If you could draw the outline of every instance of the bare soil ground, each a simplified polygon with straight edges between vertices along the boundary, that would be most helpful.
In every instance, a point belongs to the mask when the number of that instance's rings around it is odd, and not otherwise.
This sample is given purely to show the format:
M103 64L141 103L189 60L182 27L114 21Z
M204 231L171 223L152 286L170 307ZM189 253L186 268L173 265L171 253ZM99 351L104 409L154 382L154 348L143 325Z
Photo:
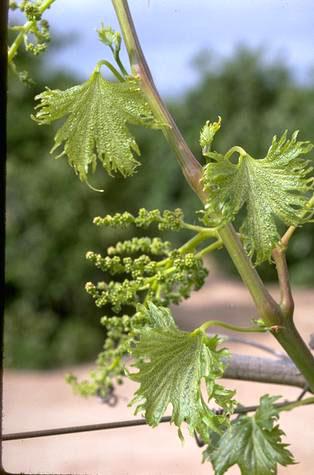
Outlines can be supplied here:
M15 441L2 442L3 464L6 471L12 473L42 474L137 475L208 475L214 473L208 464L201 465L201 450L187 433L183 446L177 437L176 428L167 424L162 424L154 430L146 426ZM5 371L4 382L3 421L4 433L97 423L134 418L132 409L126 407L137 384L128 381L117 389L118 403L113 409L102 403L96 398L84 399L74 395L64 381L64 374L70 370L81 377L85 376L92 365L46 372L30 371ZM209 319L226 319L238 324L247 324L248 318L254 316L250 297L240 283L221 281L209 281L208 285L180 307L174 309L176 317L182 328L190 329ZM314 411L312 407L305 407L281 415L281 425L286 434L286 439L291 445L291 450L300 464L279 469L279 474L310 475L314 473L313 429L314 425ZM295 388L256 383L248 383L225 380L228 387L237 389L237 398L243 404L255 404L259 396L266 393L280 395L288 399L295 399L301 391ZM314 330L314 292L310 290L297 290L296 295L296 323L306 341ZM236 352L266 356L260 350L241 344L228 344L230 348ZM274 348L280 348L270 335L259 335L258 340ZM240 474L239 470L233 467L227 472L231 475ZM276 294L278 290L271 289Z

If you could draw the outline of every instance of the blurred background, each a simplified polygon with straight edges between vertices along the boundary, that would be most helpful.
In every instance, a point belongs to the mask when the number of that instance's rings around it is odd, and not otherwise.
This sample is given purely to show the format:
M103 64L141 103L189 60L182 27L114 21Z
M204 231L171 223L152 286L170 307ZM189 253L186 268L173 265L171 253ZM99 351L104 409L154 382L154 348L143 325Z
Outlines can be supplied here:
M108 178L100 167L91 181L93 185L104 189L105 193L96 193L80 182L64 159L55 161L48 155L53 142L54 128L36 125L30 118L34 105L34 96L46 87L63 89L86 80L98 59L109 58L109 53L97 39L95 30L102 22L117 27L111 1L57 0L45 17L50 21L53 40L46 54L35 58L20 51L17 67L28 70L36 84L27 87L10 74L8 128L9 152L7 168L7 235L5 347L5 367L46 369L93 360L102 347L105 331L98 322L102 313L84 291L84 282L98 279L97 271L84 259L88 249L101 251L118 240L130 238L134 230L114 231L97 229L91 222L94 216L126 210L134 213L139 207L167 209L182 207L188 219L194 220L199 204L182 177L174 156L160 133L141 129L135 131L142 153L142 165L135 176L126 180ZM222 115L223 127L216 141L217 150L223 150L239 144L254 156L264 157L274 134L300 129L300 139L314 141L314 96L313 19L309 14L311 1L276 0L198 1L178 0L142 0L138 2L130 2L143 48L159 88L193 152L202 161L198 142L200 129L206 120ZM296 234L289 248L288 257L293 284L308 287L314 285L314 225L308 225ZM224 253L218 253L217 260L227 279L235 277L232 266ZM275 276L272 268L264 265L260 270L264 278L271 282ZM174 234L171 239L183 240L186 236Z

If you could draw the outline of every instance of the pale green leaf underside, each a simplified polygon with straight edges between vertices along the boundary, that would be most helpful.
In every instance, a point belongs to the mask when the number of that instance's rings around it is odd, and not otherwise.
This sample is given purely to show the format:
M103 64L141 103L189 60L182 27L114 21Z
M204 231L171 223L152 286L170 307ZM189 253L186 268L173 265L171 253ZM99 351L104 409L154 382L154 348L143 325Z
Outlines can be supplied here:
M140 386L136 393L132 403L137 405L137 412L143 411L147 421L151 426L156 426L170 404L172 408L172 420L179 428L184 421L188 424L190 431L198 431L206 441L209 436L209 430L220 431L222 426L226 424L226 414L217 416L208 407L202 396L200 386L201 380L205 381L207 389L207 398L215 401L228 412L233 408L232 391L226 390L215 383L216 378L222 377L225 364L223 357L227 356L225 351L216 349L219 340L215 337L209 338L201 332L189 333L179 330L176 326L170 312L166 309L150 304L149 308L151 327L145 328L142 332L140 340L133 352L136 361L134 365L139 371L130 375L133 380L139 382Z
M136 79L129 77L125 82L115 83L105 80L97 69L87 82L64 91L58 90L46 90L35 98L40 101L35 119L40 124L47 124L62 118L67 118L56 134L54 146L52 152L59 147L64 147L59 156L67 155L70 164L82 180L86 181L90 166L94 172L98 158L108 173L118 172L125 176L132 175L138 163L133 154L140 154L137 143L127 127L127 123L157 128L162 127L156 121L140 89Z
M256 160L247 154L241 154L238 163L233 163L230 159L218 154L211 154L215 159L204 167L204 187L208 194L207 217L217 225L222 225L233 220L242 207L246 206L246 214L240 230L244 237L244 241L249 254L255 257L257 264L270 259L272 250L281 238L278 229L278 221L288 226L292 225L297 226L302 224L311 218L313 210L307 208L308 201L314 190L313 179L310 175L313 169L308 162L299 156L307 153L314 147L308 142L298 142L296 131L288 141L286 131L279 140L275 136L266 157L260 160Z
M277 397L271 397L267 395L261 398L260 407L252 417L246 416L242 416L233 423L221 437L215 450L206 449L205 457L210 459L214 467L215 475L223 475L232 465L238 465L242 475L268 475L277 474L277 464L285 466L294 463L293 457L281 440L283 434L276 422L278 415L278 411L274 408L273 404Z

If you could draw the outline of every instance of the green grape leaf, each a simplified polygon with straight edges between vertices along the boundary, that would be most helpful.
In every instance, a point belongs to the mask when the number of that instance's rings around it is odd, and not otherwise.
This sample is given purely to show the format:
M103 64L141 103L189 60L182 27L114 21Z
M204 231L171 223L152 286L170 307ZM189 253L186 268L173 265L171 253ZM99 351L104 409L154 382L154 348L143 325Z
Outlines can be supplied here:
M222 376L225 369L227 352L223 349L218 350L217 345L222 341L216 336L209 338L200 329L190 333L178 329L168 309L150 303L148 308L149 322L140 332L140 340L131 353L135 358L135 366L140 371L129 374L131 379L140 383L139 387L131 404L137 404L136 413L143 412L149 425L156 426L171 403L172 407L172 420L179 429L179 436L182 437L180 428L182 423L186 422L191 432L197 431L203 439L208 441L210 431L219 432L228 424L228 416L235 406L232 397L234 392L226 389L216 383L216 379ZM208 401L212 400L222 407L223 411L220 415L209 409L201 391L201 383L203 379L206 385Z
M65 122L57 132L55 138L55 144L51 152L62 146L63 150L57 158L64 155L68 157L69 162L82 181L87 181L87 176L90 166L94 172L98 158L108 173L120 172L124 177L131 175L139 163L134 157L134 153L140 155L139 147L127 127L127 123L140 125L155 128L161 128L161 124L156 121L140 89L137 79L129 76L124 82L116 83L105 80L99 71L99 66L87 81L64 91L58 90L47 90L34 98L40 101L36 108L37 112L34 118L39 124L47 124L62 118L66 118Z
M241 475L266 475L277 474L277 464L285 466L295 463L292 455L287 449L287 445L282 442L282 438L283 432L276 423L279 416L278 410L274 406L274 402L279 398L275 396L264 395L260 401L260 405L253 417L242 416L235 420L220 438L218 444L214 450L209 447L205 452L204 457L212 462L215 471L215 475L223 475L232 465L238 465L241 471Z
M204 167L203 184L208 196L208 201L206 208L205 219L216 225L223 225L233 220L242 207L246 206L246 213L240 231L243 235L246 248L250 256L255 256L256 265L271 259L271 252L280 239L278 227L278 222L295 226L301 225L312 218L314 208L309 206L309 200L314 190L313 168L308 161L304 160L300 156L311 151L314 146L309 142L297 141L298 130L293 133L291 139L287 139L287 130L279 140L275 135L265 159L254 159L242 149L235 147L224 156L218 154L210 156L213 160ZM241 153L237 163L231 162L231 155L235 152Z

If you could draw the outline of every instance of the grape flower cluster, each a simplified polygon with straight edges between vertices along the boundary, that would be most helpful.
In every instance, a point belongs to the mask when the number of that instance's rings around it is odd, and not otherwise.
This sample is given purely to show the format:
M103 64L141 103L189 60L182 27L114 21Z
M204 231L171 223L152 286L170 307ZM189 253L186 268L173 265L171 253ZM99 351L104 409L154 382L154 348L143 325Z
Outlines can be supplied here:
M138 331L146 322L145 304L152 301L155 305L167 307L171 304L176 304L189 297L191 291L202 287L208 272L194 247L186 244L176 250L169 241L165 241L158 237L135 237L108 248L105 256L91 251L86 254L86 258L109 277L108 281L90 282L86 283L86 290L93 298L97 307L103 308L107 311L100 321L106 327L106 338L103 350L98 357L96 370L91 373L91 379L78 383L74 375L69 376L68 380L76 391L84 395L98 394L104 398L112 388L115 381L119 382L124 374L124 357L136 341ZM159 230L178 231L186 226L182 210L166 211L140 209L136 217L127 212L95 218L93 223L99 226L124 227L132 224L139 228L146 228L155 222Z
M20 2L14 1L9 1L9 7L12 12L18 10L25 15L26 21L24 25L18 25L10 26L10 30L18 32L18 35L9 50L9 60L13 69L18 75L21 80L27 83L33 83L26 71L17 71L16 66L13 60L17 52L18 46L20 42L18 37L22 36L22 43L24 44L26 51L36 56L40 54L46 50L51 38L49 28L49 24L47 20L43 18L43 14L53 1L49 2L45 2L42 0L21 0ZM10 50L12 50L12 57L10 57Z

